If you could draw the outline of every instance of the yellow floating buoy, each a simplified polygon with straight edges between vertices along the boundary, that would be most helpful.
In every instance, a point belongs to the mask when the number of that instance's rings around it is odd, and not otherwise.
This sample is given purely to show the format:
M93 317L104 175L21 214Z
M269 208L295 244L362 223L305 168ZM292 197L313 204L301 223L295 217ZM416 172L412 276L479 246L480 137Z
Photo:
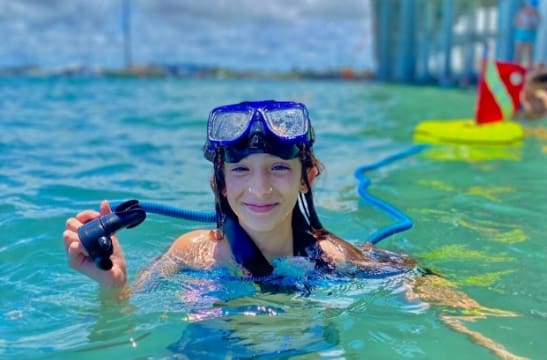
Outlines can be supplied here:
M417 142L434 144L445 143L475 145L511 145L521 142L524 137L524 130L520 124L512 121L507 121L484 124L477 124L473 119L458 119L449 121L435 120L425 121L418 124L414 131L414 140Z
M450 144L476 146L506 146L520 143L524 137L524 130L520 124L510 120L520 106L520 93L523 87L526 69L517 64L488 60L483 63L482 73L479 81L477 103L474 119L428 120L419 123L414 132L414 140L421 143L440 144Z

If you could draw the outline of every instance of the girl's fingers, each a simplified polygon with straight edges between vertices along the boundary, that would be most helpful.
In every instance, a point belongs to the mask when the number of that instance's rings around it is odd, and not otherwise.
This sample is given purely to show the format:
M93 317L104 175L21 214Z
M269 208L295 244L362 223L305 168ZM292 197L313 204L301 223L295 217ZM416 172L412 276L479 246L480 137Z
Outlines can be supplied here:
M94 210L84 210L76 215L76 218L83 224L88 222L94 219L99 217L101 214L98 212Z
M103 200L100 205L100 214L103 215L109 214L112 213L109 202L107 200Z
M70 218L66 220L66 229L73 232L76 232L78 228L82 226L82 222L77 219L73 217Z

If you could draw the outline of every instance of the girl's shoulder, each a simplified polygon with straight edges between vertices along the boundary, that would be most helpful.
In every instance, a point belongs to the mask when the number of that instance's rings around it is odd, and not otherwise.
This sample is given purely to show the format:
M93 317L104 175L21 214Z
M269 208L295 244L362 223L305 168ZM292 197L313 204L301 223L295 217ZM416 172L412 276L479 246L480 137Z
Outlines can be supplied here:
M180 235L175 241L175 243L180 242L184 242L189 241L197 242L212 241L214 242L219 240L218 233L217 229L196 229Z
M228 261L232 258L229 246L218 230L212 229L197 229L181 235L174 241L167 252L171 255L174 256L187 265L193 268L209 268L224 262Z

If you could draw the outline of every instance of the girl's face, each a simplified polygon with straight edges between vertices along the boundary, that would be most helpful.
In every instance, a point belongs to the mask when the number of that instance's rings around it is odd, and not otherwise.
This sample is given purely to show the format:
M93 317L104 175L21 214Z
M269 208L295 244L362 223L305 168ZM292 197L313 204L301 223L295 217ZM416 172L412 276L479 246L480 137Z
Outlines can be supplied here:
M241 225L248 233L257 232L264 233L274 231L291 226L292 212L297 201L297 197L300 191L305 191L306 187L301 183L302 166L299 158L287 160L266 153L250 154L237 163L224 163L226 189L224 193L231 208L237 216Z

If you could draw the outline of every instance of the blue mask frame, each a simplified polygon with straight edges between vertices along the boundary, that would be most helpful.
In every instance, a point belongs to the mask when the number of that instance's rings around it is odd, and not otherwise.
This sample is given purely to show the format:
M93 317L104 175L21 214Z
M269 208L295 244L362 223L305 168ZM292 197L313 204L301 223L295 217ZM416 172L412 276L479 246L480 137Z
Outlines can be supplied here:
M299 145L306 145L309 149L314 143L314 132L309 117L307 108L304 104L296 102L266 100L268 101L259 101L245 102L217 107L211 111L208 122L207 131L207 139L204 149L204 156L212 162L218 149L224 149L225 157L228 162L236 162L245 156L254 153L266 152L285 158L293 158L299 153Z

